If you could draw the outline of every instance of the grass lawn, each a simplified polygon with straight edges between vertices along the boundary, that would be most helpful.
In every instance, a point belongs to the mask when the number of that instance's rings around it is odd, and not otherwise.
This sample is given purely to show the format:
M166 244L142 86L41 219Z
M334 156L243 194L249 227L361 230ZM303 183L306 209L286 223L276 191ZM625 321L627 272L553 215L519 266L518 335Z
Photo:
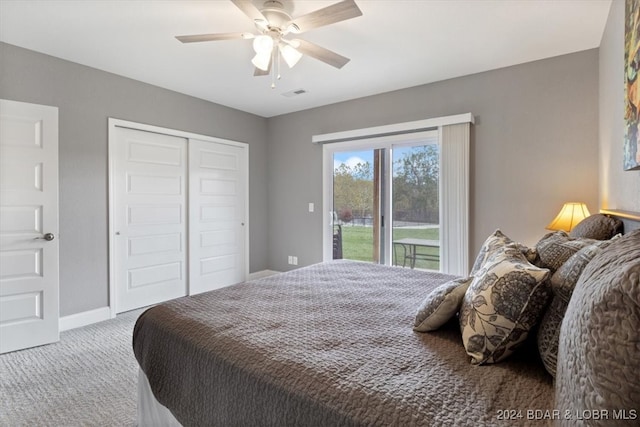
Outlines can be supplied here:
M373 228L361 226L342 226L343 244L343 258L348 259L373 262ZM439 228L402 228L395 228L393 231L393 240L405 238L416 238L432 240L439 240ZM416 268L439 270L439 262L422 260L416 260ZM402 266L402 249L398 248L398 264ZM429 253L437 254L437 250L430 248L426 249L422 247L421 251L425 251Z

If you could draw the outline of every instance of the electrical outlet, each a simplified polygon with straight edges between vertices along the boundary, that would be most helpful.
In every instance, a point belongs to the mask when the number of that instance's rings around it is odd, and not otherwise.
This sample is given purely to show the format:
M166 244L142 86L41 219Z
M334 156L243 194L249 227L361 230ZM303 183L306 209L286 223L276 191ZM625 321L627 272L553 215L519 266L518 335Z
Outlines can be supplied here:
M308 205L308 211L311 213L313 213L315 209L315 207L314 203L310 202Z
M298 265L298 260L297 256L290 256L292 255L288 256L288 264L291 265Z

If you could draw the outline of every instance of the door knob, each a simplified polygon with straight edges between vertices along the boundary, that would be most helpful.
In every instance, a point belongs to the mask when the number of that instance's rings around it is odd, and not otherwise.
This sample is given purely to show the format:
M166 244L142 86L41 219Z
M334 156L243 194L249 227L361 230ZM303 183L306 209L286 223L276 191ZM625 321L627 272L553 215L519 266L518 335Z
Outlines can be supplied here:
M55 239L55 235L52 233L47 233L40 237L35 238L35 240L42 240L51 241Z

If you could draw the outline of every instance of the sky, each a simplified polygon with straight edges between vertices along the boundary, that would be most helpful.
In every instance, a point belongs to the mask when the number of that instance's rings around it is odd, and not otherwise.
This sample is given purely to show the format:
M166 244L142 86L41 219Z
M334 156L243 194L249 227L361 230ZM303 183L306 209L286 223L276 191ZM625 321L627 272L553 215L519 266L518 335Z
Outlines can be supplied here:
M341 164L345 164L350 167L352 167L359 163L364 163L368 161L371 164L373 164L373 150L369 150L365 151L359 151L339 152L334 154L334 170L338 168Z
M365 150L363 151L358 151L338 152L334 153L334 170L338 168L341 164L345 164L351 168L359 163L363 163L368 162L373 165L373 150ZM403 157L405 153L410 152L413 147L395 147L393 151L394 159L398 159Z

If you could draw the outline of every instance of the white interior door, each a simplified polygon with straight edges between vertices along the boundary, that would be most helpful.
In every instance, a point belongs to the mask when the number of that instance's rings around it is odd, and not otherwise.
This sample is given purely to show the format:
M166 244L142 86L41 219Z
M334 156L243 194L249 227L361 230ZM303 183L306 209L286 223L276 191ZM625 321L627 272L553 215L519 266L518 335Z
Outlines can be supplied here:
M59 296L58 231L58 109L54 107L0 100L0 353L59 341Z
M190 219L189 224L190 246L190 255L189 294L195 294L245 281L246 267L246 232L247 226L246 211L248 155L246 146L202 141L189 139L189 196Z
M115 144L112 148L114 199L113 237L115 260L116 312L126 311L186 295L187 279L186 275L187 223L186 199L187 179L187 139L156 133L116 127Z

